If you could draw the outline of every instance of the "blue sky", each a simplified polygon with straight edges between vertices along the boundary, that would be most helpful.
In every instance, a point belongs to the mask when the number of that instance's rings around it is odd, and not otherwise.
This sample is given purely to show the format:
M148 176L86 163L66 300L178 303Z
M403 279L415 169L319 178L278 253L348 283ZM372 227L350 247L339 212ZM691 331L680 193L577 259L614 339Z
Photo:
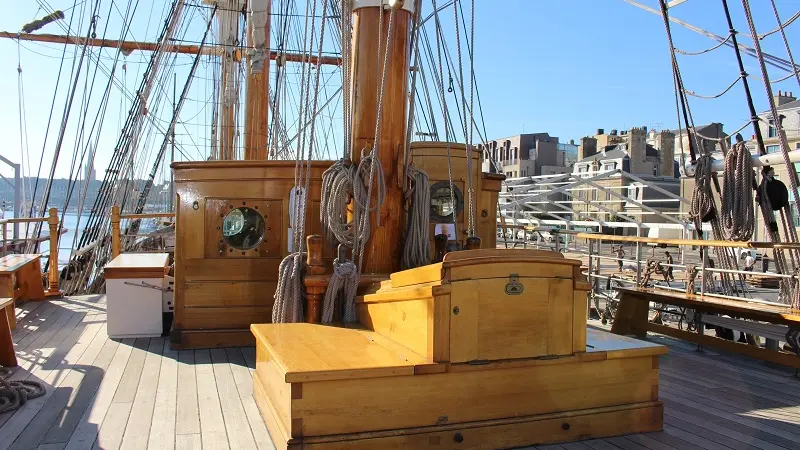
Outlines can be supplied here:
M475 65L489 138L496 138L526 132L548 132L565 142L593 134L597 128L624 129L634 126L674 128L677 122L667 42L661 18L617 0L477 0ZM39 164L47 113L50 106L62 46L25 43L21 50L31 167ZM0 95L5 104L0 110L0 136L4 137L3 155L14 160L21 160L17 80L18 43L3 39L0 44ZM699 57L679 57L687 89L703 94L717 94L739 75L732 49L724 47ZM730 132L749 120L741 84L737 86L719 100L690 100L696 123L723 122ZM728 35L720 0L691 0L675 8L672 15L720 35ZM141 0L140 14L133 31L135 39L155 39L165 3L158 0ZM40 14L38 2L18 2L0 17L0 30L14 31ZM126 107L119 95L112 100L110 134L102 140L95 165L100 177L110 158L118 116ZM715 45L713 41L673 25L676 47L696 51ZM767 101L756 60L745 57L758 111L767 109ZM761 34L777 26L768 0L751 0ZM128 88L135 91L146 54L134 54L128 57ZM740 0L729 0L742 43L751 44ZM762 41L765 51L786 58L781 37L777 34ZM800 6L796 0L775 0L784 21L792 16ZM49 169L57 123L55 119L44 157L44 170ZM800 93L800 87L794 78L773 87ZM800 42L800 20L788 29L790 42ZM48 0L54 9L68 9L73 0ZM67 157L55 173L64 178L70 171ZM202 135L199 124L185 132L187 140ZM102 13L99 23L120 19L115 11L107 19ZM57 100L56 117L60 117L64 97ZM657 7L657 0L639 0L650 7ZM51 25L43 32L60 33L60 29ZM774 78L787 73L771 69ZM8 177L10 170L0 167L0 173ZM63 150L71 157L72 145ZM443 13L451 22L452 12ZM148 21L148 10L155 16ZM103 57L112 59L111 51Z

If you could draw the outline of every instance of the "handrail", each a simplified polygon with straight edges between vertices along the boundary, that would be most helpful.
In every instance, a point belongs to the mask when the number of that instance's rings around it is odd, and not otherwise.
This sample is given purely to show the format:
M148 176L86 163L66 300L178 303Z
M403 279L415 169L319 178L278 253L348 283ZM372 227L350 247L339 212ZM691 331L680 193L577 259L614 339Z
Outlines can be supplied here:
M112 259L119 255L121 252L121 228L120 224L122 219L132 219L136 220L140 219L161 218L175 218L175 213L153 213L131 214L120 214L120 209L118 205L113 205L111 212L112 249Z
M121 219L138 219L159 218L174 218L176 213L143 213L141 214L120 214L119 217Z
M50 247L49 252L48 275L48 288L45 294L47 298L61 298L63 295L59 288L58 255L59 251L58 243L60 236L58 232L59 224L58 212L56 208L50 208L48 211L48 216L39 218L12 218L0 220L0 224L2 236L3 248L5 250L7 233L7 225L15 223L26 223L47 222L49 230L49 240Z
M800 249L800 243L780 242L781 243L749 241L751 242L739 241L730 241L686 239L652 238L646 237L624 236L597 234L581 232L575 235L576 238L589 240L617 242L662 244L684 246L713 247L736 248L771 249Z

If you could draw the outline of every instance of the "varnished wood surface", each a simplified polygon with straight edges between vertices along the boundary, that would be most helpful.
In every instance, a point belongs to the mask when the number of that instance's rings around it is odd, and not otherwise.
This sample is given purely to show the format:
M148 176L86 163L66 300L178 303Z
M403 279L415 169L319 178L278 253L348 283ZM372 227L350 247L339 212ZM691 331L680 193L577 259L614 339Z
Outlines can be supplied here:
M726 314L735 314L747 318L781 324L792 325L800 322L800 311L792 309L789 305L783 306L753 302L748 302L747 299L735 300L712 296L688 295L683 293L645 288L617 288L625 296L631 296L637 299L645 299L653 302L681 306L686 306L707 312Z
M15 272L27 264L35 260L39 259L40 255L36 254L11 254L0 258L0 272Z
M165 274L169 259L169 253L122 253L104 267L105 279L142 278L162 278Z
M31 401L16 413L0 415L0 450L11 447L27 449L84 448L114 449L139 443L141 449L200 449L203 442L218 444L214 448L274 449L253 398L251 372L255 367L254 348L171 352L150 344L150 340L110 340L103 332L105 308L102 297L72 297L50 302L29 302L16 307L20 326L13 333L22 371L14 377L46 380L52 395ZM800 445L800 397L792 370L766 365L759 361L713 350L697 353L693 344L653 334L649 342L668 345L669 352L660 358L659 395L664 404L665 431L539 447L543 450L671 450L704 449L710 450L795 449ZM154 412L143 420L132 420L130 412L141 387L142 400L150 399L155 387ZM147 369L159 373L157 377L143 377L148 354L152 354ZM584 383L601 389L589 376ZM452 440L452 434L440 437Z

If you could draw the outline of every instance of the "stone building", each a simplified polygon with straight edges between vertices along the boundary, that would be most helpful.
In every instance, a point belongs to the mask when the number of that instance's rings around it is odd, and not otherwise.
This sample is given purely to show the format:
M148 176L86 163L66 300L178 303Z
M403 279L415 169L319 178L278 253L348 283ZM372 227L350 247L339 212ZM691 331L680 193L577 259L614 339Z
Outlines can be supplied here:
M642 204L660 213L674 214L678 212L679 206L677 202L668 200L668 196L653 186L676 195L680 193L680 181L677 177L676 164L674 157L675 134L669 131L663 131L656 134L656 143L660 146L661 150L647 143L647 129L643 127L635 127L630 130L619 132L612 130L608 135L600 128L595 136L582 138L578 151L579 157L573 168L573 174L586 178L600 176L605 172L617 170L637 176L641 182L617 173L597 180L596 184L612 192L604 192L598 189L582 189L573 191L573 198L589 201L583 204L578 203L573 205L574 209L594 216L603 221L616 221L617 219L609 210L639 218L641 222L658 223L668 220L636 204Z
M483 172L502 172L509 178L536 176L561 171L553 168L563 168L570 155L569 146L560 145L558 137L551 136L547 133L524 134L493 140L477 146L483 151Z

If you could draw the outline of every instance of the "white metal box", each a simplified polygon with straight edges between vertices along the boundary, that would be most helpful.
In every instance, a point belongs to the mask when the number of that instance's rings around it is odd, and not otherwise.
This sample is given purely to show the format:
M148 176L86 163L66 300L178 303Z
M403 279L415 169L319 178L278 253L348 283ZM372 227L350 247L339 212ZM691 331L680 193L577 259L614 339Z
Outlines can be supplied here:
M163 329L162 311L163 307L163 284L169 258L167 253L126 253L118 256L105 267L107 306L107 332L110 337L118 338L127 337L156 337L161 336Z

